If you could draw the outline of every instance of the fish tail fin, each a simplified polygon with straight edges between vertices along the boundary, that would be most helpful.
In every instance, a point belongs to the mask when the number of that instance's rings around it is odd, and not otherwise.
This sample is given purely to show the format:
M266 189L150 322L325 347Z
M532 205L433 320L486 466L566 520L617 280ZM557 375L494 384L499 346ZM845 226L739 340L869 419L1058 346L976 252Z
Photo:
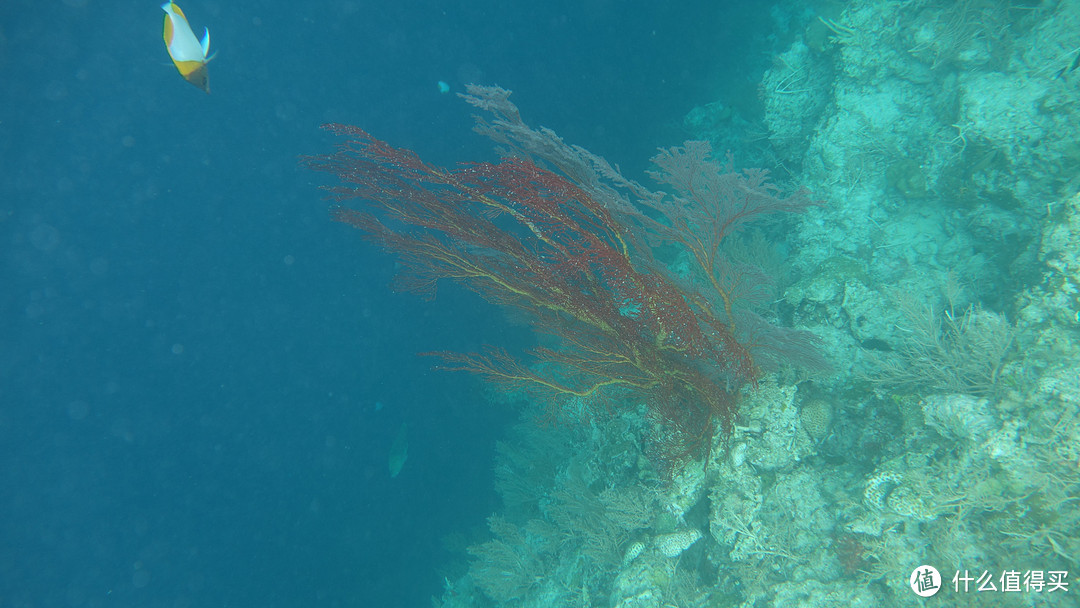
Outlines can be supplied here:
M208 28L204 28L204 35L200 42L204 57L208 57L207 56L209 52L210 40L210 36ZM209 62L209 56L206 61Z

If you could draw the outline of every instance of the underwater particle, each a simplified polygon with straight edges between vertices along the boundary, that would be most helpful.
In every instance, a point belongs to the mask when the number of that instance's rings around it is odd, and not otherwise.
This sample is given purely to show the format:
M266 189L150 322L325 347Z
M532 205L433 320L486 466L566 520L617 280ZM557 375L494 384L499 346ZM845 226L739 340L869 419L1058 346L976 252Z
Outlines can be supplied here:
M450 87L448 83L441 80L437 82L437 86L440 93L445 94L450 91Z
M672 533L659 536L654 539L654 543L657 550L661 555L671 558L678 557L698 540L702 537L700 530L692 528Z
M30 233L29 240L33 247L39 251L47 253L53 251L61 242L61 238L59 230L52 226L46 223L39 223Z
M406 423L402 423L400 428L391 448L388 459L388 466L391 478L396 477L402 469L407 459L408 453L408 448L407 427Z
M67 409L69 418L72 420L82 420L86 418L89 412L90 408L89 404L83 401L77 400L69 403Z

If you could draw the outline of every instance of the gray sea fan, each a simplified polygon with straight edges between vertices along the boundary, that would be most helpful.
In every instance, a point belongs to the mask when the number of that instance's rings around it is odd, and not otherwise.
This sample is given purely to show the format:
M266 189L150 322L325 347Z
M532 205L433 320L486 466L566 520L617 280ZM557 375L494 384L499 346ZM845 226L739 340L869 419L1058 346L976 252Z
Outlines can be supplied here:
M898 326L902 339L896 349L896 357L878 359L878 372L872 377L877 383L918 390L979 395L992 395L996 392L1000 373L1015 342L1017 329L1002 315L972 305L960 312L951 304L940 311L906 293L897 297L897 303L905 322L904 326Z

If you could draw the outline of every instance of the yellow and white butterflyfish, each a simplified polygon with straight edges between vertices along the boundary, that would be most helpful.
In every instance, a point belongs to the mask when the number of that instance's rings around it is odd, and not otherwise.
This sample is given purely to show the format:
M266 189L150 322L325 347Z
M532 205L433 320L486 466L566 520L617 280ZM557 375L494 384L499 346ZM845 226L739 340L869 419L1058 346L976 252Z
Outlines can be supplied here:
M179 73L190 83L208 93L210 92L207 65L214 56L209 54L210 35L207 27L201 41L197 38L180 7L171 1L164 3L161 7L165 12L163 38L170 56Z

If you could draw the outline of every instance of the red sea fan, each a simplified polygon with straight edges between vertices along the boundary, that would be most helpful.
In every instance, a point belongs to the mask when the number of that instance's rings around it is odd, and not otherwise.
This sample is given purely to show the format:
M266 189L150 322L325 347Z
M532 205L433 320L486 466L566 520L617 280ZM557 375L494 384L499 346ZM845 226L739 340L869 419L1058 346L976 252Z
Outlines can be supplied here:
M802 361L816 361L808 334L785 332L768 324L745 306L763 275L751 266L729 263L721 248L724 239L762 215L800 210L812 203L800 192L783 198L762 171L733 172L710 159L707 143L694 142L659 153L654 178L673 189L671 193L652 192L625 178L603 160L568 144L549 131L528 128L502 89L472 87L469 102L495 113L495 119L480 126L497 140L518 149L518 155L499 162L468 165L453 171L427 164L414 153L388 145L357 128L333 125L326 128L347 138L332 155L305 157L307 167L336 174L342 184L329 189L334 200L355 204L357 208L335 208L333 217L362 231L371 240L400 256L408 273L398 286L432 296L440 279L455 280L494 303L521 311L537 332L551 337L550 346L532 350L529 364L496 347L480 354L439 353L449 369L463 369L546 396L554 406L574 397L610 410L614 403L635 409L643 400L660 423L655 441L670 458L681 458L707 452L715 429L730 429L736 412L736 393L743 384L755 384L763 362L772 363L792 354ZM681 281L653 257L652 245L675 244L694 260L697 275L691 285Z

